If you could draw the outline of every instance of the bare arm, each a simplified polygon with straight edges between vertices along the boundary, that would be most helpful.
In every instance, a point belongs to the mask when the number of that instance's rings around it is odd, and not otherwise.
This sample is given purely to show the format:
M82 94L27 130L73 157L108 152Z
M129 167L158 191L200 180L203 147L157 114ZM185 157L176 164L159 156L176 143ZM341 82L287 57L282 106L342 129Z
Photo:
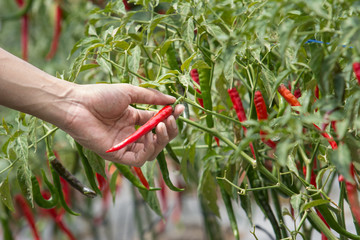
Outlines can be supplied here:
M135 130L135 125L142 125L153 116L153 112L137 110L128 105L132 103L140 103L160 105L172 104L176 100L172 97L161 93L155 90L146 89L126 84L113 84L79 85L56 78L46 73L0 48L0 104L35 116L53 124L67 132L77 141L84 146L96 152L105 159L131 165L140 166L146 161L154 159L157 155L178 133L175 118L182 113L183 109L181 105L176 107L174 114L156 127L156 134L149 133L138 141L117 152L111 153L105 153L106 150L126 137Z

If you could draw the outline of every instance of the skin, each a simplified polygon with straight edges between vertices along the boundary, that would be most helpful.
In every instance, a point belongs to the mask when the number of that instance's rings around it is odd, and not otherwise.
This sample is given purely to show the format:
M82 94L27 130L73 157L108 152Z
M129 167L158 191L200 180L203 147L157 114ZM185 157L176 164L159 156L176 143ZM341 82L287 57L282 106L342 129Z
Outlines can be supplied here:
M135 125L142 125L150 119L156 112L150 111L138 110L130 106L130 104L137 103L156 105L162 105L173 104L176 99L153 89L147 89L126 84L97 84L81 85L65 81L54 77L46 73L0 48L0 105L30 114L57 126L71 136L84 147L92 150L105 159L111 161L134 166L141 166L147 161L155 159L158 154L178 133L177 126L175 120L184 110L183 105L177 105L172 116L156 126L155 133L150 132L134 143L117 152L105 153L105 151L122 140L135 131Z

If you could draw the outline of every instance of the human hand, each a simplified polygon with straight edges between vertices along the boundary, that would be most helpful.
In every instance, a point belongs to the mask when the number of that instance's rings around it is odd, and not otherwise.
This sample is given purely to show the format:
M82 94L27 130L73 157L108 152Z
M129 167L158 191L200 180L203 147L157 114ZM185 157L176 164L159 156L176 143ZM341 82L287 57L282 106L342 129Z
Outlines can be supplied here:
M138 87L126 84L98 84L96 85L76 85L70 97L72 103L68 109L65 123L62 129L68 133L78 142L83 146L94 151L104 159L133 166L142 166L146 161L155 159L158 154L166 145L170 141L179 133L174 119L181 114L184 109L183 105L177 105L172 116L168 117L164 122L158 124L155 129L156 134L150 132L135 142L118 151L110 153L105 153L107 149L118 143L135 131L135 125L142 125L148 121L156 112L136 109L128 105L134 103L140 103L156 105L165 105L175 103L175 98L161 93L155 90Z

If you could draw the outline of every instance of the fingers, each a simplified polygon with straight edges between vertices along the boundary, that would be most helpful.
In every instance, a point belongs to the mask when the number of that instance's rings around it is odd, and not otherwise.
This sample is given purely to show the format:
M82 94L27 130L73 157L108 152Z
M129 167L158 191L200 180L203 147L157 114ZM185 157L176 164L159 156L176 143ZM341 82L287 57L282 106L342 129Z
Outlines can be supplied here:
M156 135L150 132L145 135L135 143L128 146L122 154L117 155L118 162L129 165L134 166L140 167L147 161L154 160L157 156L165 147L168 143L178 135L178 130L176 122L176 118L182 113L184 109L184 105L176 105L173 115L171 115L163 122L159 123L155 129ZM142 111L138 111L138 114L141 115L138 120L138 124L142 125L156 112Z
M131 101L130 103L139 103L157 105L165 105L174 103L176 100L176 98L168 95L166 95L154 89L150 89L129 85L125 84L124 86L126 89L127 93L130 97Z

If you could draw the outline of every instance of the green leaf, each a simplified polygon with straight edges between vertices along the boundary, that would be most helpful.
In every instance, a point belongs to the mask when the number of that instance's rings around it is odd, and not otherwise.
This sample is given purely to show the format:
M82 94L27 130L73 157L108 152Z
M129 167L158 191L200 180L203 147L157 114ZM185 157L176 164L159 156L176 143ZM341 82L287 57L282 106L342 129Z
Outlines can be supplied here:
M20 135L16 140L17 145L15 146L15 150L19 159L19 165L17 172L17 179L22 192L24 196L28 199L32 206L33 206L33 195L32 190L31 177L32 173L29 167L28 160L28 144L26 136Z
M184 70L189 68L190 64L194 58L197 54L197 52L195 52L188 58L187 58L181 66L181 71L185 71Z
M7 134L10 134L10 131L8 126L4 118L2 120L2 125L5 130Z
M344 176L347 181L353 182L352 176L351 176L350 172L351 154L349 149L347 145L345 144L339 144L338 149L331 152L329 153L330 157L329 158L331 163L334 164L338 172Z
M319 200L315 200L308 203L303 206L303 211L307 211L306 210L311 208L314 207L321 205L327 204L331 201L324 199L317 199Z
M115 199L117 191L117 180L119 175L119 171L117 170L115 170L113 174L111 176L109 186L110 190L112 194L113 200L114 203L115 201Z
M218 208L217 201L216 180L209 169L206 169L203 173L201 177L199 186L198 187L198 193L199 195L203 195L203 198L206 199L205 203L207 206L216 216L220 217L219 206Z
M140 65L141 50L139 46L137 46L131 50L131 54L132 55L128 56L128 66L131 71L137 73Z
M10 211L14 211L14 206L12 200L11 193L10 193L8 177L4 180L4 181L0 183L0 198L3 203Z
M162 213L160 205L156 191L151 191L140 189L138 189L144 199L148 204L153 211L157 214L162 217ZM156 161L152 161L154 162L148 162L142 167L146 168L145 170L145 174L150 185L153 185L154 183L154 170L156 165Z
M32 174L29 168L24 164L20 166L19 165L17 172L17 180L20 187L21 191L23 195L30 203L32 207L34 207L33 200L33 196L31 180L31 174Z
M124 50L127 50L129 47L130 46L129 43L123 40L116 40L118 41L113 41L112 44L116 47L118 47Z
M185 37L185 41L189 43L193 42L194 38L194 24L193 19L191 16L187 21L186 33Z
M97 58L97 62L103 71L104 73L108 74L113 75L112 68L111 64L103 58L102 57L98 57L100 58Z
M294 207L292 208L298 212L300 211L300 207L303 201L302 199L302 195L300 194L296 194L292 196L291 197L290 202L292 207Z
M211 69L211 68L205 61L201 60L197 60L192 66L192 69L203 69L201 68L206 69Z
M290 139L285 139L285 141L282 141L277 144L276 150L276 154L278 157L278 163L282 166L286 166L287 162L288 162L288 158L290 150L293 148L293 143L292 145Z
M92 151L84 148L84 153L88 160L91 166L94 171L100 174L104 177L106 178L105 167L105 160L103 159L98 155Z
M80 72L95 68L99 67L99 65L97 64L84 64L86 65L82 65L80 69Z

